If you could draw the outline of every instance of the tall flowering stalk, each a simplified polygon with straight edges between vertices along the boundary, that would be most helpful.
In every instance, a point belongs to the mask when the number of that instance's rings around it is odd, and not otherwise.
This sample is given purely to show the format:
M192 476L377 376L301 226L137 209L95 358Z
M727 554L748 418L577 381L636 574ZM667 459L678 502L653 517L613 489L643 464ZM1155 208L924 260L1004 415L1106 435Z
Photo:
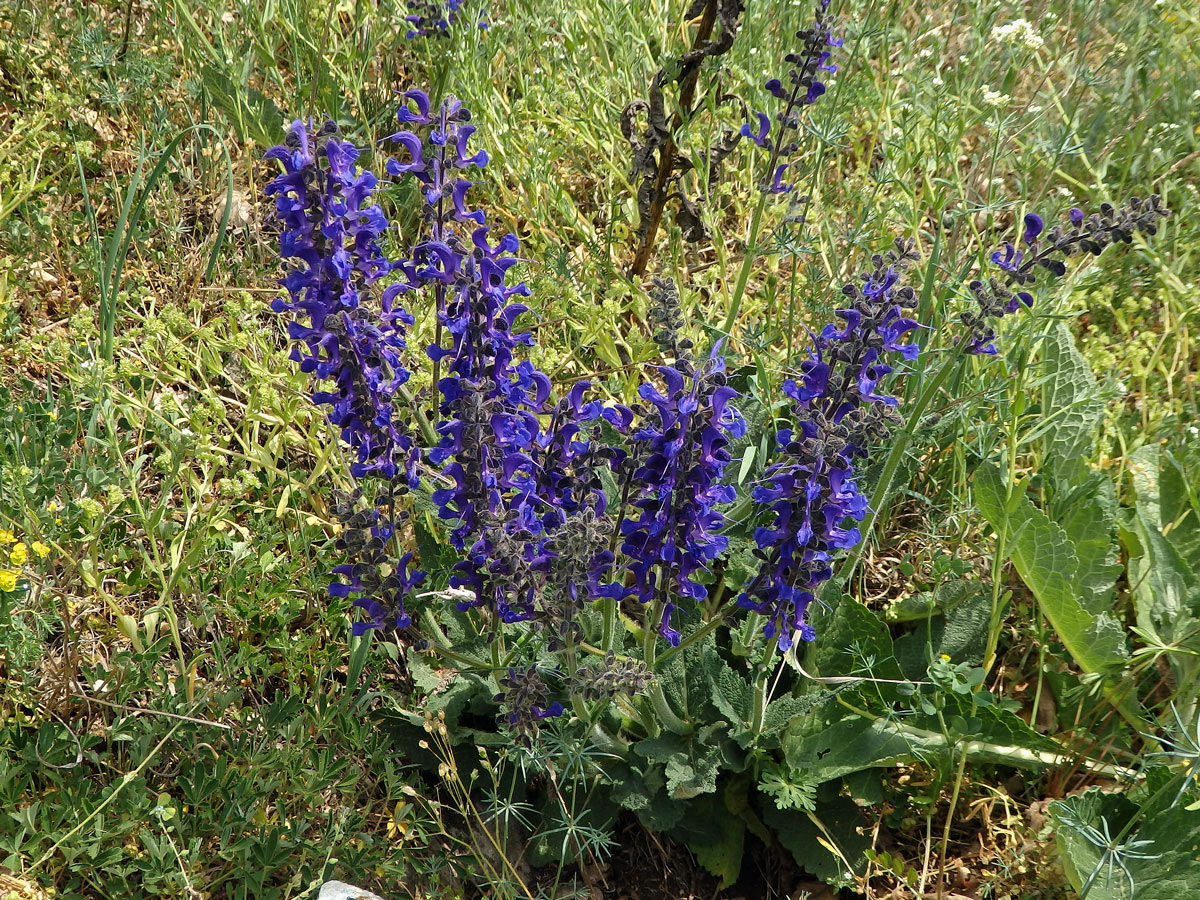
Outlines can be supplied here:
M1157 194L1144 199L1133 196L1122 208L1103 203L1099 212L1086 215L1082 209L1074 208L1068 213L1068 225L1054 225L1047 231L1043 217L1033 212L1024 217L1020 249L1006 240L1002 249L991 253L991 262L1004 274L971 281L969 287L978 305L978 311L963 312L960 320L971 331L968 353L995 355L997 350L993 342L996 336L992 321L1033 305L1034 299L1030 291L1041 273L1058 279L1067 273L1065 259L1080 254L1098 256L1115 243L1130 243L1134 233L1155 235L1160 219L1169 215Z
M424 238L414 246L411 258L398 265L405 277L401 290L431 289L437 318L435 342L428 347L440 396L437 446L430 450L428 458L453 485L433 492L442 518L453 525L450 544L466 554L453 573L451 586L470 590L475 597L460 607L488 605L502 622L512 623L533 618L538 591L538 537L541 532L533 457L543 437L539 418L550 396L550 380L527 360L517 362L518 349L533 342L530 333L515 331L516 320L528 307L512 299L530 293L524 283L507 284L507 273L517 262L518 240L509 233L492 244L484 213L467 208L467 193L473 184L463 173L484 168L489 160L485 151L469 152L467 144L476 130L460 100L448 97L434 109L427 94L409 90L397 117L405 128L390 137L408 157L388 161L390 175L417 179L423 191Z
M329 389L313 393L313 403L329 407L328 418L352 453L351 473L355 479L380 479L381 495L371 498L366 511L355 508L363 492L335 509L347 527L339 543L355 560L333 570L347 581L330 584L330 593L343 598L358 594L355 604L368 612L369 622L356 624L356 632L383 625L406 628L411 622L405 607L405 596L425 575L410 568L412 554L393 560L387 550L401 516L396 497L416 485L417 444L395 405L410 374L403 361L411 315L395 301L401 290L396 284L380 289L379 281L395 268L380 247L388 222L374 199L377 177L357 167L358 149L341 138L332 121L313 132L312 124L296 121L290 126L286 142L268 151L267 158L279 161L284 171L269 183L265 192L274 198L281 229L280 252L291 268L281 282L288 295L272 301L274 311L292 316L288 330L293 341L292 360L319 382L331 382Z
M837 66L830 62L832 48L842 47L842 39L834 34L831 18L828 13L830 0L819 0L812 26L795 33L800 45L798 49L785 55L785 61L792 65L784 78L773 78L764 83L767 91L783 103L774 120L767 112L754 111L756 122L743 124L740 134L768 152L769 157L759 189L768 194L789 193L794 186L783 179L791 158L800 149L796 137L799 131L801 110L817 101L826 91L826 85L820 78L820 73L836 74Z
M894 250L873 258L873 271L863 276L861 285L849 284L842 289L850 304L837 312L843 324L829 324L815 337L809 358L800 365L800 378L784 381L783 391L792 401L792 425L777 432L778 460L767 469L762 483L752 495L767 511L769 523L756 529L754 537L762 564L759 572L738 599L739 605L767 616L765 633L782 651L792 647L796 635L810 641L816 635L806 616L821 584L832 576L832 559L862 541L857 525L866 515L867 502L857 483L856 466L872 445L885 439L899 421L896 398L884 392L883 383L894 372L893 360L914 361L920 349L903 339L920 325L907 314L918 302L912 288L898 284L902 272L916 256L908 243L898 241Z
M729 441L746 433L745 421L731 402L738 393L725 383L725 361L718 348L697 365L688 342L678 334L678 292L672 282L657 281L658 318L666 324L656 340L674 355L674 363L656 368L664 389L648 382L639 387L639 395L645 403L642 419L632 436L631 452L640 464L629 473L635 516L624 519L620 528L624 541L621 548L632 579L632 585L614 584L608 591L617 598L634 597L643 604L655 604L658 632L675 646L682 636L672 623L678 599L695 603L706 596L707 588L695 577L728 548L728 538L720 533L726 521L718 506L735 500L735 489L721 480L730 460Z
M755 112L755 122L743 124L740 134L768 153L759 187L760 195L749 224L743 263L731 297L724 332L731 333L736 321L757 253L756 245L768 199L772 196L791 192L794 184L783 179L797 154L801 112L825 94L827 89L821 73L834 74L838 69L830 60L834 49L842 46L843 40L835 33L833 20L829 12L830 0L818 0L812 26L795 33L800 46L784 57L790 66L784 78L771 78L764 86L781 104L774 118L767 112Z

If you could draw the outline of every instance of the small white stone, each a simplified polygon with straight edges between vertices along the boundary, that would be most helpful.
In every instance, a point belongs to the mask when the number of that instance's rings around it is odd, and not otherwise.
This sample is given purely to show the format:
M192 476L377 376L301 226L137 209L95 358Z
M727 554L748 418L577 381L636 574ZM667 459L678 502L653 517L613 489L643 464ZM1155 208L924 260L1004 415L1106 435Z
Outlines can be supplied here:
M383 900L385 899L371 892L340 881L330 881L322 884L317 900Z

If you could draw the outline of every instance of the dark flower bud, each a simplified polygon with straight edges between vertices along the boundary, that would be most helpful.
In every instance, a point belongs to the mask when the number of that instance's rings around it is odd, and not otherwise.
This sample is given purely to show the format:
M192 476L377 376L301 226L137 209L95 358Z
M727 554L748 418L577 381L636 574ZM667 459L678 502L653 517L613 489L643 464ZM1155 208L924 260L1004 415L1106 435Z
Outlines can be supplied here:
M492 699L506 710L500 721L511 730L519 741L528 746L537 735L540 723L548 718L560 716L565 712L561 702L550 699L550 689L535 666L523 668L509 668L506 675L498 681L503 690Z

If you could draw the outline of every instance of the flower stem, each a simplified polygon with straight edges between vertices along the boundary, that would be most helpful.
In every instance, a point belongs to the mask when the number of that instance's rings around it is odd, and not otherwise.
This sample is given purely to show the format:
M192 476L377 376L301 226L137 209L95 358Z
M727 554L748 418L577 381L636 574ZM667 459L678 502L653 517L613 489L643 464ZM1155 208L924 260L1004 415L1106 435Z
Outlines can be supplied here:
M933 400L957 366L971 338L970 332L963 334L950 351L950 355L941 368L920 393L910 412L904 429L895 435L881 475L871 496L868 510L860 527L862 545L864 546L869 539L880 512L886 505L899 466L925 413ZM853 576L861 554L850 554L845 557L838 570L838 579L843 585Z
M730 300L729 310L722 331L724 335L732 334L737 319L741 304L757 254L756 245L767 201L770 195L764 191L760 195L749 224L742 266Z
M691 725L679 717L671 708L657 677L648 687L647 694L661 725L677 734L688 734L693 730ZM653 624L657 619L661 609L661 601L656 600L650 606L643 637L643 660L652 673L661 666L661 662L656 656L658 636L658 631Z

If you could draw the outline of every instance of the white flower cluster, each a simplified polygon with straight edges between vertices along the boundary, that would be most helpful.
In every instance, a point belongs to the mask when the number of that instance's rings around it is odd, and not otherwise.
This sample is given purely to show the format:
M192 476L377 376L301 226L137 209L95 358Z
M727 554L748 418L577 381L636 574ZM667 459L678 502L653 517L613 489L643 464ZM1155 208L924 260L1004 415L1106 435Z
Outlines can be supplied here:
M1011 98L1007 95L999 91L992 90L989 85L985 84L982 87L982 100L985 105L995 108L1003 107L1007 105L1011 102Z
M1044 45L1044 40L1034 29L1030 22L1024 18L1020 18L1008 23L994 26L991 32L992 39L1008 46L1019 46L1031 50L1040 50Z

